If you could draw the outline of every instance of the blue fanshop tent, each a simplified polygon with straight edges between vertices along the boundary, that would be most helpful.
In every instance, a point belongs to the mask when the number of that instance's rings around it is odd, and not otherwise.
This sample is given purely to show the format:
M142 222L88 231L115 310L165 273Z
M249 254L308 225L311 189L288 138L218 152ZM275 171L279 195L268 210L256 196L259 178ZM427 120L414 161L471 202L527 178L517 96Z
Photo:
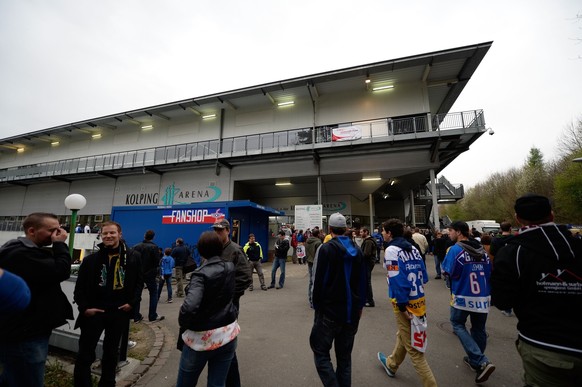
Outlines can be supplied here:
M263 249L263 254L265 261L267 257L269 230L269 216L282 216L283 212L251 202L247 200L240 201L195 203L182 205L162 206L118 206L112 208L111 219L119 223L122 228L122 237L130 247L142 241L146 231L152 229L155 233L154 242L163 249L167 247L173 247L177 238L181 237L192 252L201 233L211 229L215 221L224 218L231 223L230 238L242 246L247 242L249 234L253 233Z

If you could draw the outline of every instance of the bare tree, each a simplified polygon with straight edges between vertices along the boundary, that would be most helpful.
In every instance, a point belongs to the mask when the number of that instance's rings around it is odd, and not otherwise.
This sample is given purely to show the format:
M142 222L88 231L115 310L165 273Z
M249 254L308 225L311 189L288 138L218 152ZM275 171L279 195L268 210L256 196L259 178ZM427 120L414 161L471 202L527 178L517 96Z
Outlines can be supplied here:
M582 150L582 117L579 117L578 119L572 122L565 127L558 139L558 144L557 146L561 157L566 156L577 152Z

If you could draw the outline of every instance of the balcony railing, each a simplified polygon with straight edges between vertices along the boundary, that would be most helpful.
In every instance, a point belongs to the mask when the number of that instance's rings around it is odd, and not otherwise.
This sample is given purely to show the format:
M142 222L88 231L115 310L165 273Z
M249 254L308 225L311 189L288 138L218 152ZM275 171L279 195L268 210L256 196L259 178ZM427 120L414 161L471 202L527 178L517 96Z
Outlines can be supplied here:
M0 170L0 182L56 176L97 172L120 169L189 162L227 157L234 157L308 149L322 144L334 142L337 146L380 141L389 141L407 135L456 129L477 128L485 128L483 110L474 110L432 116L429 123L429 115L400 118L392 118L348 123L310 128L304 128L228 138L221 140L211 140L167 146L68 159L9 168ZM333 136L335 131L344 129L357 134L344 141Z

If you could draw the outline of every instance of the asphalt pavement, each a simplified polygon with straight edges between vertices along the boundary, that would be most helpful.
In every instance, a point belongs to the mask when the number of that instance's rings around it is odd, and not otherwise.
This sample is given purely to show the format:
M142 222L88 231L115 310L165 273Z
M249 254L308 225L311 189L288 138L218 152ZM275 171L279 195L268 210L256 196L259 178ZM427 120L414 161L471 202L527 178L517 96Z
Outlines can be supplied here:
M281 289L260 290L257 274L253 275L255 290L247 293L241 298L241 309L239 318L240 330L237 353L242 385L248 387L322 386L314 365L312 352L309 345L309 337L313 321L313 311L309 306L307 296L308 277L306 265L287 263L285 286ZM364 309L352 355L352 386L421 386L420 382L409 359L405 360L394 378L389 378L377 360L378 350L390 355L395 342L396 324L388 299L385 272L380 264L373 271L373 287L376 307ZM426 285L428 325L428 346L426 355L439 386L474 386L475 374L462 361L465 354L457 337L453 334L449 319L449 292L443 281L434 279L435 273L433 258L429 255L426 262L430 280ZM486 354L496 366L496 370L482 386L521 386L521 362L514 345L517 334L515 317L504 317L497 308L492 308L487 322L488 342ZM157 312L166 319L159 322L166 334L164 347L160 354L166 358L159 366L151 367L137 383L138 386L162 387L175 385L181 353L173 345L178 334L178 313L182 299L174 298L173 304L164 302L166 293L165 289ZM263 265L267 287L270 282L271 264L267 263ZM206 385L206 371L200 376L199 385ZM147 291L143 291L142 305L148 306Z

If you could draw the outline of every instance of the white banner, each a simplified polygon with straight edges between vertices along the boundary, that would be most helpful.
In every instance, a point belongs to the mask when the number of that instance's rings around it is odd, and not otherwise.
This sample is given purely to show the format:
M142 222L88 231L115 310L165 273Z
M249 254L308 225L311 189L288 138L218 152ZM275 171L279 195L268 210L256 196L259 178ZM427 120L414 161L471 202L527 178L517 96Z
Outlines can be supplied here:
M350 141L357 140L362 138L362 132L360 126L351 126L347 127L342 127L336 128L332 130L332 141Z

